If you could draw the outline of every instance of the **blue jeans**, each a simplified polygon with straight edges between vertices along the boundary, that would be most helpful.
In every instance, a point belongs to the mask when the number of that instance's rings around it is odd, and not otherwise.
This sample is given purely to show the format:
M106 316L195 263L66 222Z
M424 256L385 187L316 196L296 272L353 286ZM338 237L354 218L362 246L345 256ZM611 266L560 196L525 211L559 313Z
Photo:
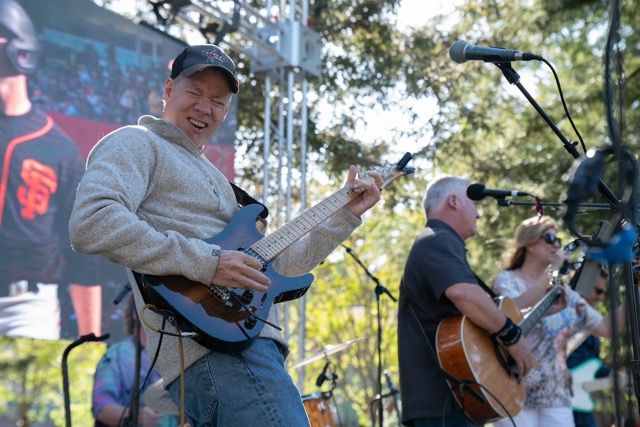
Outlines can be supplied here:
M185 414L193 427L218 426L225 427L258 425L267 427L301 427L310 426L300 395L291 378L284 368L284 357L276 343L272 339L258 338L250 347L239 353L227 353L210 352L185 370ZM178 405L180 400L180 382L179 377L167 387L172 398Z

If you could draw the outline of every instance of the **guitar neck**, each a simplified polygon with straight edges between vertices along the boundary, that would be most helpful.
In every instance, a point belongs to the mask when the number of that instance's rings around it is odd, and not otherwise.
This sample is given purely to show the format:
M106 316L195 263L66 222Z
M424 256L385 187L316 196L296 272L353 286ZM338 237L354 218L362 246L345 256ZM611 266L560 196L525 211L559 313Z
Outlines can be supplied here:
M586 392L592 392L607 389L613 386L613 377L604 377L606 378L597 379L583 383L582 386Z
M292 221L273 233L261 239L249 248L268 262L274 259L291 245L309 232L344 206L357 195L346 186L317 205L307 210Z
M292 221L273 233L261 239L249 248L267 262L271 261L291 245L339 210L359 195L346 186L342 188L329 197L313 207L308 209ZM397 178L414 172L414 168L406 167L406 163L411 159L410 153L406 153L396 166L385 165L381 167L372 168L371 171L379 174L382 184L378 186L381 191L386 185ZM375 183L374 176L365 174L359 178Z
M519 325L524 336L527 336L534 329L537 324L552 306L560 294L561 292L559 285L555 284L533 308L526 315Z

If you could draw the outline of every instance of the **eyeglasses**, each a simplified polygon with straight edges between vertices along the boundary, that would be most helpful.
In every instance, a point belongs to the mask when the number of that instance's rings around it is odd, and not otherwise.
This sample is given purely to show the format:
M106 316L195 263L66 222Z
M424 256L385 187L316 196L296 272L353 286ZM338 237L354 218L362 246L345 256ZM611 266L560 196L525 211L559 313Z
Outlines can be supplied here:
M562 240L556 235L550 233L546 233L540 237L548 244L552 245L556 243L560 246L562 246Z
M594 293L595 291L596 295L602 295L607 291L604 289L598 288L594 288Z

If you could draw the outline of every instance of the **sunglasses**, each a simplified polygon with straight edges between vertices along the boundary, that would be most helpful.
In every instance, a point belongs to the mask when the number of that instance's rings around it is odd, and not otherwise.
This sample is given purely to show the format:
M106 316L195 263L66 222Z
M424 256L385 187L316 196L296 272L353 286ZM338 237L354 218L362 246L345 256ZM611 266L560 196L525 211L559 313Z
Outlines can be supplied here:
M546 233L540 237L548 244L552 245L556 243L560 246L562 246L562 240L556 235L550 233Z
M594 293L595 291L596 295L603 295L606 291L604 289L598 288L594 288Z

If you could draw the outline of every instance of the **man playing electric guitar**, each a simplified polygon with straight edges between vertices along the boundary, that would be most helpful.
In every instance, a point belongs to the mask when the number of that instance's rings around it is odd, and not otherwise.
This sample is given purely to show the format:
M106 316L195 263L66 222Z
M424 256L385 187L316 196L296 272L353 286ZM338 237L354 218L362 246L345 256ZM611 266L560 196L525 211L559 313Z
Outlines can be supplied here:
M238 93L239 85L233 60L216 45L187 46L173 61L171 76L166 80L163 96L165 106L162 118L142 116L137 126L124 127L104 137L90 153L85 174L79 186L70 226L72 244L77 251L102 255L127 267L131 284L137 283L131 272L157 276L183 276L214 291L240 287L246 291L239 299L243 302L252 300L252 292L262 292L266 297L270 284L263 261L248 250L225 249L204 240L222 232L239 210L234 191L224 175L203 156L201 148L227 116L233 95ZM264 320L269 322L246 350L225 353L202 345L191 339L181 339L163 332L177 332L159 313L144 309L141 315L147 338L147 350L152 358L159 351L156 368L163 378L174 401L184 408L192 426L304 426L309 424L300 395L284 367L288 346L277 327L276 304ZM361 215L380 200L380 176L376 172L366 179L356 179L355 167L350 167L345 192L349 199L340 209L301 239L295 242L274 261L280 274L295 275L306 273L326 257L362 222ZM132 286L138 311L145 305L139 286ZM201 306L193 304L192 311L203 310ZM253 217L250 225L254 226L258 218Z

